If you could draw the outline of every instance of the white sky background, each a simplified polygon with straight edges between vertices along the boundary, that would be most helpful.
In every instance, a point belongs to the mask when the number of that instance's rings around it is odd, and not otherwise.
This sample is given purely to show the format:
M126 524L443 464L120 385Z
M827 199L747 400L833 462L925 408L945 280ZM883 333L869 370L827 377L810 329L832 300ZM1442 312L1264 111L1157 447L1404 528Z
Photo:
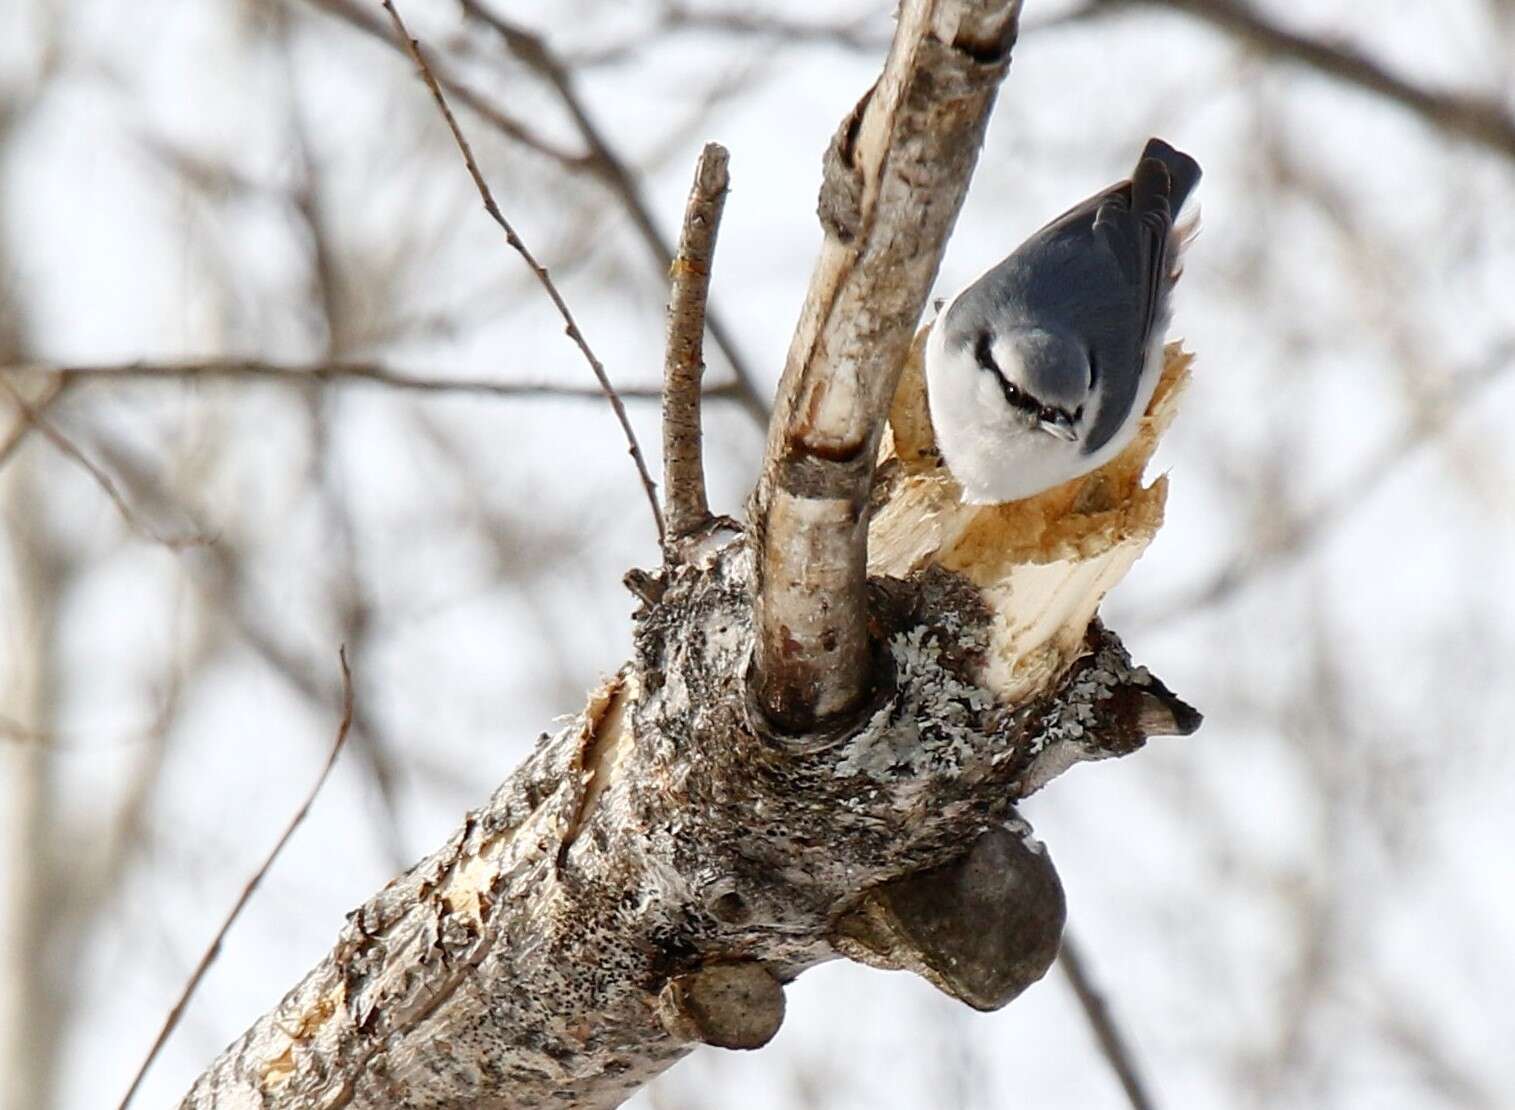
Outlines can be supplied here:
M1126 173L1148 134L1160 134L1202 161L1204 227L1179 290L1175 329L1199 355L1196 384L1157 462L1173 478L1166 529L1104 611L1137 658L1208 715L1199 735L1070 773L1025 807L1058 864L1076 930L1163 1106L1498 1107L1515 1092L1515 953L1514 570L1515 371L1444 407L1436 399L1515 340L1515 161L1443 136L1401 109L1252 53L1186 18L1144 10L1023 35L938 287L948 295L1069 204ZM609 408L594 400L425 399L373 387L85 385L52 410L58 424L114 473L135 466L182 508L141 511L166 532L200 522L242 553L243 578L229 587L202 551L172 552L131 535L93 480L34 433L0 474L0 712L56 741L40 765L47 835L12 818L40 764L0 737L0 891L43 871L49 907L87 903L20 962L45 967L61 1034L44 1054L57 1107L114 1105L220 919L315 777L337 721L337 644L349 638L360 704L394 761L399 807L392 820L353 748L234 932L137 1103L163 1106L329 948L346 912L445 836L630 647L625 569L656 560L651 522ZM426 94L396 53L296 4L287 63L256 5L225 0L0 0L0 257L23 360L74 365L236 354L319 364L327 338L313 302L309 237L285 195L300 174L291 113L309 137L319 207L345 287L343 354L417 372L581 385L590 372L480 206ZM650 4L501 3L570 56L638 44L581 72L578 86L605 133L639 171L660 226L672 238L701 142L729 147L733 182L716 257L713 298L771 395L821 236L814 214L820 155L836 124L877 74L882 51L704 31L657 36ZM834 963L790 986L786 1026L759 1054L697 1053L638 1098L637 1107L1118 1107L1125 1104L1058 972L1000 1014L976 1015L909 977ZM657 383L665 287L613 198L496 136L460 114L503 208L552 271L618 385ZM1515 112L1515 12L1505 0L1266 5L1296 28L1353 44L1415 82L1492 96ZM571 149L576 135L552 96L447 3L404 0L412 30L519 117ZM762 434L733 404L708 407L707 459L716 509L739 512L756 473ZM865 21L869 38L888 36L885 5L792 4L794 20ZM153 141L185 150L224 172L208 191L184 182L151 153ZM312 701L248 644L272 639L317 689ZM1269 545L1322 504L1335 507L1303 543L1271 557ZM144 817L114 856L121 807L145 779ZM656 406L627 402L656 465ZM1217 601L1188 600L1237 564L1241 584ZM47 583L29 576L22 538L53 554ZM1419 448L1393 447L1429 415L1445 419ZM25 713L22 677L41 671L52 688ZM340 616L344 600L367 614L358 644ZM22 1035L0 1006L0 1055ZM1028 3L1029 24L1067 7Z

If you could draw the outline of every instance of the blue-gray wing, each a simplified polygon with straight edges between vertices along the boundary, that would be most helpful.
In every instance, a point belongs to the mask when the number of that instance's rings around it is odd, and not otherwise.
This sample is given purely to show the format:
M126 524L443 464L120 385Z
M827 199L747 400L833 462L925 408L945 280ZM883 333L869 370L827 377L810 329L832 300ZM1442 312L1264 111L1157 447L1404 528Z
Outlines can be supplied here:
M979 311L1009 322L1055 328L1084 345L1102 402L1082 446L1086 454L1098 451L1117 434L1137 399L1145 357L1154 326L1166 317L1166 304L1173 282L1170 263L1173 217L1199 179L1199 167L1192 159L1155 138L1148 143L1131 179L1117 184L1079 204L1041 229L968 292Z

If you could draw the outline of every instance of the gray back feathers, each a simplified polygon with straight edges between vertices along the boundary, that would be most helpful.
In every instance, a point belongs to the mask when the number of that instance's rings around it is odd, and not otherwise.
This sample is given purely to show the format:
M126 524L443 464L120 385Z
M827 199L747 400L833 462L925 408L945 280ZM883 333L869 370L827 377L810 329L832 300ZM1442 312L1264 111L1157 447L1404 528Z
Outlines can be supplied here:
M1131 178L1096 194L1049 223L960 295L939 325L946 327L945 341L971 349L986 330L1000 340L1021 328L1016 340L1028 377L1025 386L1048 404L1062 404L1091 387L1101 399L1081 447L1092 455L1114 437L1130 414L1141 382L1144 360L1154 328L1166 327L1168 297L1174 281L1170 253L1179 247L1172 232L1174 216L1199 181L1200 168L1194 160L1155 137L1148 142ZM1085 358L1071 358L1066 343Z

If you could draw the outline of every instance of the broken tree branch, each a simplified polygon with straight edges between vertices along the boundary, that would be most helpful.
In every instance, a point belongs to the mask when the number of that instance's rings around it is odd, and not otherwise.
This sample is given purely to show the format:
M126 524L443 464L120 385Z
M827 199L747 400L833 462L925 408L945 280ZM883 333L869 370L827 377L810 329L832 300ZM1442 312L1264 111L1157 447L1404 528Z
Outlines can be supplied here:
M703 346L711 269L728 183L728 152L717 143L706 144L697 164L680 236L679 247L672 266L665 363L663 418L664 465L668 539L670 545L695 535L711 521L702 458L701 396L704 365Z
M1142 484L1142 473L1173 413L1191 361L1175 348L1131 446L1100 470L1016 505L968 506L931 445L913 329L967 181L1015 27L1014 0L906 0L886 76L844 126L829 156L821 212L829 234L785 378L752 534L707 546L654 572L635 572L634 657L435 852L351 914L332 951L283 1000L214 1061L184 1100L189 1110L251 1105L263 1108L612 1107L699 1044L752 1049L770 1038L783 1019L783 985L816 964L840 957L912 971L972 1007L1000 1007L1044 974L1056 951L1065 909L1056 870L1014 806L1078 762L1130 754L1154 736L1192 733L1199 716L1129 656L1094 612L1160 527L1167 483ZM815 662L832 647L818 631L830 613L859 621L853 634L870 666L779 700L829 743L775 743L775 703L762 701L751 663ZM775 651L764 598L819 611ZM825 713L847 688L868 701L868 712Z
M818 212L827 233L785 367L754 510L760 581L754 687L757 704L777 731L794 735L813 732L859 711L867 699L871 669L866 610L867 508L879 438L902 365L968 185L1000 82L1008 68L1020 2L980 0L972 3L906 3L882 77L838 130L826 157Z
M572 313L546 268L539 262L499 208L438 82L415 39L411 37L393 1L383 0L383 6L437 105L456 144L488 214L504 232L508 243L526 263L549 297L564 323L566 333L583 354L613 410L627 441L628 449L644 489L660 543L664 536L664 525L655 487L624 406L603 365L588 344Z

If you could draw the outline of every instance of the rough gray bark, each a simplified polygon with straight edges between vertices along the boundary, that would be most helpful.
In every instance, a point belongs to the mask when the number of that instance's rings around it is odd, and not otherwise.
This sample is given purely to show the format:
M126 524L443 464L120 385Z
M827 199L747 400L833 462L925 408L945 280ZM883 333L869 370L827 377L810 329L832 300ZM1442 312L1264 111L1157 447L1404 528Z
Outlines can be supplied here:
M1025 504L963 507L932 453L909 342L968 179L1014 31L1017 2L909 0L883 78L841 131L828 159L820 211L828 237L781 388L753 532L687 544L656 573L636 573L635 656L566 729L542 739L523 767L436 852L351 914L331 954L204 1072L185 1107L612 1107L700 1043L747 1049L766 1043L783 1020L783 983L836 956L914 971L974 1007L1001 1006L1046 971L1062 928L1062 893L1046 853L1016 816L1013 804L1077 761L1129 753L1153 735L1192 731L1197 715L1130 659L1093 612L1159 526L1164 486L1141 487L1140 472L1170 414L1188 363L1175 356L1136 446L1105 470ZM879 481L873 472L891 399L896 401Z

